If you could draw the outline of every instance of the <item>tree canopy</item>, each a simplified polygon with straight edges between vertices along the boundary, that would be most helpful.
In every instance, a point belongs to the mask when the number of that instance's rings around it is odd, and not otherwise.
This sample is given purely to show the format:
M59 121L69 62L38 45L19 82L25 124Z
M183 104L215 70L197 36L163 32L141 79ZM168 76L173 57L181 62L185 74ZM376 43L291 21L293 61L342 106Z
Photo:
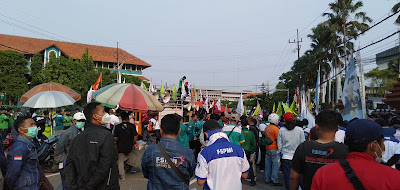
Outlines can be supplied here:
M82 99L76 103L83 106L86 102L87 92L96 81L101 73L102 75L102 82L99 87L108 85L116 82L117 74L107 69L94 67L93 57L90 55L88 49L83 53L81 59L74 59L61 56L56 58L55 54L50 54L48 62L44 64L43 55L39 54L33 56L31 60L30 71L27 67L28 63L24 55L14 51L9 50L5 51L0 51L0 73L2 77L0 77L0 91L5 93L9 100L9 104L16 103L18 102L18 98L31 88L42 83L53 82L60 83L69 87L81 95ZM128 83L140 85L141 81L138 77L127 75L123 75L123 79ZM31 83L28 85L27 77L31 75Z

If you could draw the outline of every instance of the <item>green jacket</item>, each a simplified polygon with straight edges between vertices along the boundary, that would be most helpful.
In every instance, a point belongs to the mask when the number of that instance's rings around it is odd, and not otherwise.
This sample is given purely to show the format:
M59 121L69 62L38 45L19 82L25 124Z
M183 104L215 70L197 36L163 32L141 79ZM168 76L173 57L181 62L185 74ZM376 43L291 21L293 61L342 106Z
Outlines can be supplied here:
M217 121L219 122L221 129L225 126L224 125L222 121L222 120Z
M11 128L13 127L14 122L14 118L13 117L9 115L8 117L9 117L8 127Z
M67 122L63 123L64 129L66 128L64 127L70 127L72 124L73 116L69 116L65 115L63 116L65 121Z
M250 152L252 154L256 152L256 141L253 132L249 131L246 127L243 127L242 130L243 135L245 140L245 142L243 142L241 146L245 151L246 152Z
M192 120L187 124L189 132L188 137L189 137L189 141L194 141L195 134L196 122L198 121L194 121Z
M7 115L3 114L1 114L0 117L0 129L8 129L9 125L9 121L10 119Z
M56 114L53 118L54 122L55 120L55 126L56 124L55 128L56 132L58 130L64 130L64 124L63 126L64 116L60 114Z
M181 131L180 132L177 138L178 142L182 145L188 148L189 148L189 139L188 134L191 132L188 130L188 126L185 125L181 123L180 126Z
M200 135L202 131L204 123L204 121L200 120L198 122L197 120L195 131L195 137L199 138ZM198 131L196 133L196 129L197 127Z

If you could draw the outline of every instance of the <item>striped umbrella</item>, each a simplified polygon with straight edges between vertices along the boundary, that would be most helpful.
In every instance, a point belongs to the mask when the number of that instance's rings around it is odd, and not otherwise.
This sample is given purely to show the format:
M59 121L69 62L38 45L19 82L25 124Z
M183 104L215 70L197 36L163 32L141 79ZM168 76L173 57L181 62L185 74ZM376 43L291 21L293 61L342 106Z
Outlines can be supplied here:
M118 106L120 109L125 110L142 112L151 111L161 111L164 109L160 102L149 92L140 87L133 84L127 83L115 83L106 86L100 89L93 93L96 102L99 102L108 107L114 108Z

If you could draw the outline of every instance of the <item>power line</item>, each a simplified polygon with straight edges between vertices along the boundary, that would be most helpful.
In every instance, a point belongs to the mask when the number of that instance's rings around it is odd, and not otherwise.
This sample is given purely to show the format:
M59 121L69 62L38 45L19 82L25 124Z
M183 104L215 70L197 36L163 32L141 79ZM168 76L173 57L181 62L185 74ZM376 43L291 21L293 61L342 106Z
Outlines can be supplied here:
M353 39L354 39L358 36L363 34L373 28L385 21L395 15L400 12L400 10L398 10L398 11L390 15L378 22L371 26L367 29L366 30L361 32L355 36L350 36L352 37L348 39L347 42L348 42Z
M376 42L374 42L359 49L353 52L354 53L355 53L364 49L368 47L383 41L400 32L400 31L398 31ZM340 74L347 69L343 68L343 69L333 76L320 83L321 86L323 84L334 78Z
M2 14L0 12L0 16L2 16L15 21L26 25L39 30L45 32L46 32L53 35L66 39L70 41L74 41L75 42L74 40L70 39L54 33L48 31L37 27L30 24L28 24L24 22L18 20Z

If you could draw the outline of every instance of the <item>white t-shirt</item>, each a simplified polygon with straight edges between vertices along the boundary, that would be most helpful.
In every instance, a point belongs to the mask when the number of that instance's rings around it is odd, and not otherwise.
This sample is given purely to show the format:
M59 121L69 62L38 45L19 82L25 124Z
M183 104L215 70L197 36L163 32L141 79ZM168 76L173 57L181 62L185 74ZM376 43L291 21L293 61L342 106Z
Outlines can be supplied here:
M340 128L335 134L335 139L334 139L335 141L340 143L344 143L345 135L345 129L341 127Z
M153 118L151 118L150 121L151 122L153 123L153 129L156 130L160 130L160 126L158 120L156 120Z
M265 129L267 126L266 124L260 124L259 127L260 132L259 137L262 137L264 133Z
M112 114L109 116L111 117L110 124L115 126L116 124L120 123L120 121L118 117L116 115Z
M245 154L244 150L238 145L229 142L226 138L219 139L212 144L206 147L199 153L197 166L195 172L195 176L197 179L206 180L206 182L203 189L220 190L218 189L240 190L242 189L241 176L244 173L248 172L250 167Z
M395 155L399 155L400 153L400 146L399 142L396 138L392 137L385 137L384 146L385 144L385 150L383 155L382 156L382 160L386 163L391 157Z

